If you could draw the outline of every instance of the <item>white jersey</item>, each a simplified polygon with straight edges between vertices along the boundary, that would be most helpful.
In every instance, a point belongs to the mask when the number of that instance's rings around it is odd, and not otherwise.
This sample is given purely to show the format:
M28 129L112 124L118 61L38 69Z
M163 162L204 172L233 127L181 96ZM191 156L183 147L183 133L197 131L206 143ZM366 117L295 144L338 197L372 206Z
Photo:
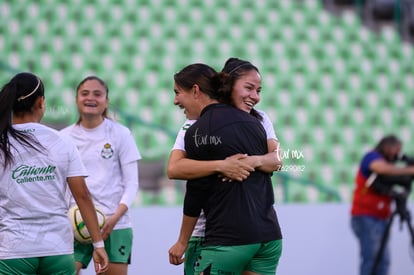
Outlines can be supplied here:
M95 204L98 207L104 212L106 216L112 216L121 202L130 207L136 195L138 188L138 173L136 170L136 178L126 180L123 176L123 166L139 160L141 156L129 129L122 125L106 118L99 126L93 129L88 129L77 124L71 125L61 131L71 137L79 151L88 174L86 182ZM132 227L128 210L119 220L113 229L122 229ZM71 198L70 205L75 204L73 198Z
M40 152L23 146L10 136L10 140L14 147L10 148L14 157L14 161L9 168L3 170L4 157L0 156L1 171L0 176L0 259L6 259L36 257L69 254L73 253L73 230L67 214L68 206L64 196L69 189L66 179L69 177L86 176L86 171L75 145L57 131L38 123L15 124L13 128L32 133L43 147Z
M278 139L274 130L273 124L268 116L264 111L260 110L256 110L262 117L262 121L261 121L266 133L267 139L273 139L278 140Z
M172 150L180 150L185 151L185 143L184 139L186 131L192 124L196 122L196 120L187 120L180 129L178 133L174 144ZM262 117L262 125L265 130L267 139L273 139L278 140L276 135L274 129L273 125L268 116L264 111L257 110ZM191 236L198 237L203 237L205 234L205 228L206 220L205 215L203 211L201 212Z

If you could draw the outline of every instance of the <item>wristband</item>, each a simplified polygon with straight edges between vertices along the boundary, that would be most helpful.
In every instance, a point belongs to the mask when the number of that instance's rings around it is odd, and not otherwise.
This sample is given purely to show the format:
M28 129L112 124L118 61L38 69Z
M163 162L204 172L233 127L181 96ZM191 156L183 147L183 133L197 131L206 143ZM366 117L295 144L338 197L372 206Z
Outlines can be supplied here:
M104 242L102 239L101 241L95 242L93 244L94 249L100 248L104 248Z

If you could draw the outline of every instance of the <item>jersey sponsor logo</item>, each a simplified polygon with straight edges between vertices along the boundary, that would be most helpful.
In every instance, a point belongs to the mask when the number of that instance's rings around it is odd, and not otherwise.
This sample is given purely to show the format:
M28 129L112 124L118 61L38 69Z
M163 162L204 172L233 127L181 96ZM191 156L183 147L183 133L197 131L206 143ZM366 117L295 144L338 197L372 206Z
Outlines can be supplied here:
M107 143L104 146L104 147L101 152L101 154L102 158L107 159L111 158L113 155L113 149L111 148L111 144Z
M194 142L196 147L200 147L199 146L212 144L213 145L217 145L222 143L221 138L222 137L215 136L203 135L199 135L198 132L199 129L197 128L193 137L194 137Z
M23 164L13 169L11 175L13 180L20 184L25 183L31 182L48 181L54 180L56 176L55 175L56 166L49 165L44 167L40 167L25 165L27 164Z

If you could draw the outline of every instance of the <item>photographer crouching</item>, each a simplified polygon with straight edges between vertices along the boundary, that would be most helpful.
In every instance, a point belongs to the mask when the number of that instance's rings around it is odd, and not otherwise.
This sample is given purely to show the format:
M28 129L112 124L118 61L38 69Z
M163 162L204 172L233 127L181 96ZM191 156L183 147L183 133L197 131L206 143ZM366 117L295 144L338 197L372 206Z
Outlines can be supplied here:
M388 135L381 139L374 149L365 154L360 162L355 181L351 213L351 223L352 229L358 240L360 248L360 275L371 275L375 263L375 275L388 275L390 261L389 246L384 247L380 258L376 260L376 256L381 246L381 242L389 221L391 214L391 202L396 198L397 207L402 207L400 203L405 203L411 188L411 180L414 175L414 166L412 162L408 162L408 157L403 160L407 163L403 166L398 165L397 161L401 159L402 143L395 135Z

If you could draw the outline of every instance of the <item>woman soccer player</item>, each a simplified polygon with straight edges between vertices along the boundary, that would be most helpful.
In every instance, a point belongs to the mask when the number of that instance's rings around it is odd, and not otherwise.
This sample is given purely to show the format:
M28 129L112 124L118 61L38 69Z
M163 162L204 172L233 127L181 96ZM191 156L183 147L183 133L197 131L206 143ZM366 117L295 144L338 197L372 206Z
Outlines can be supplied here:
M30 73L18 73L2 88L0 95L0 182L0 274L52 274L73 275L76 271L73 253L73 230L67 215L68 207L65 196L69 188L84 218L93 241L93 255L96 273L104 273L108 268L108 257L105 250L92 200L84 179L86 172L75 145L55 130L40 124L45 111L45 100L43 83L38 77Z
M216 109L216 105L219 100L221 101L230 93L225 89L220 89L227 92L220 95L216 94L214 89L211 88L210 77L214 76L214 72L208 73L210 71L206 67L199 64L194 64L185 68L175 76L175 87L176 97L174 103L179 106L185 109L185 112L188 118L193 119L200 117L200 110L202 115L208 112L203 110L208 110L213 112L220 112L222 107ZM177 167L185 168L184 163L191 164L191 171L187 167L187 171L183 172L184 176L190 179L196 179L195 181L188 182L187 187L188 188L192 187L195 182L199 183L201 181L197 181L197 177L207 176L214 173L222 173L226 176L223 171L227 169L221 169L220 165L225 162L221 160L211 161L202 161L205 156L200 158L198 162L193 160L185 159L187 152L182 150L182 158L178 157L180 152L178 152L177 160L180 164L169 166L169 174L176 172ZM249 163L253 166L244 168L244 173L240 178L246 180L242 182L248 182L252 180L248 176L250 172L255 173L251 169L251 167L269 172L276 170L281 164L278 158L277 152L267 154L271 156L270 161L266 162L262 156L249 157L237 156L237 158L241 160L244 158L252 162ZM255 101L257 104L257 90L260 90L260 76L258 79L258 73L257 69L253 70L255 74L256 78L250 76L250 78L248 73L252 68L250 63L244 61L241 65L235 66L234 72L246 65L245 71L238 76L243 75L247 77L248 90L253 90L253 94L249 96L246 94L244 95L245 105L250 106L250 111ZM186 217L184 217L182 231L181 231L179 240L170 250L170 262L174 264L180 264L183 260L181 257L187 245L187 237L185 231L185 227ZM235 254L231 252L232 246L231 247L232 240L215 239L217 236L212 228L210 233L206 235L206 243L216 244L227 247L224 249L229 249L226 255L230 256ZM278 251L279 256L272 254L273 263L269 263L266 270L264 272L272 271L276 267L281 250L281 240L279 240L274 243L272 242L271 246ZM223 146L224 151L234 151L234 148L239 147L241 148L247 144L237 144L239 139L234 139L234 143L230 144L229 143L221 144L223 140L217 136L217 146ZM217 271L215 268L226 268L227 271L232 272L235 270L240 271L241 265L243 266L243 262L237 263L233 266L227 266L225 267L217 261L219 259L215 258L215 264L213 264L213 268ZM244 261L246 269L245 274L256 274L255 271L260 271L262 270L257 270L256 263L248 264L248 261ZM268 238L274 238L278 239L281 235L278 238L278 224L276 219L274 225L268 225L270 230L276 235L268 236ZM208 189L212 178L207 179L205 178L201 182L202 184L197 187L202 188L197 191L198 192L205 188ZM188 254L195 255L200 244L197 246L193 246L194 249L188 249L186 253L186 261L195 258L193 257L188 258ZM201 145L197 140L199 140L193 136L195 134L198 136L197 130L196 133L192 133L196 147L203 147L205 142L200 138ZM242 239L245 237L240 236L241 238L236 237L236 243L240 243L244 244L249 243L253 240ZM231 78L227 82L227 88L235 86ZM192 273L195 268L190 266L186 268L186 273ZM188 201L191 201L191 197L186 194L185 209ZM213 150L208 154L215 160L214 150ZM235 175L230 171L227 177L231 178ZM228 117L222 117L222 122L231 119ZM211 135L206 135L207 137L206 142L212 138ZM197 264L199 265L205 264L198 259ZM207 229L209 224L209 217L207 216ZM244 106L240 106L242 110L248 109ZM273 201L270 197L267 197L265 200ZM243 131L239 133L242 135L248 134ZM273 193L270 191L269 196L273 197ZM265 189L269 187L268 185L263 182L264 186L267 186ZM230 134L227 132L223 132L225 135ZM218 251L214 251L211 253L215 254ZM215 208L214 213L218 213L216 209ZM192 246L191 241L188 247ZM212 125L219 121L214 121ZM242 125L241 120L238 125ZM265 211L270 211L267 207ZM213 215L210 219L215 219ZM249 255L246 255L246 259L248 259ZM227 73L227 79L230 77ZM244 202L240 201L242 206ZM257 119L256 123L260 123ZM239 130L235 127L235 131ZM175 151L173 151L171 155L173 155ZM171 157L169 163L171 165ZM187 149L187 144L184 145ZM196 155L200 156L198 152ZM203 225L199 227L202 229ZM202 199L203 195L199 198ZM214 228L214 225L210 227ZM253 118L249 118L251 119L256 120Z
M78 110L80 117L77 123L61 130L72 138L78 148L89 175L85 178L95 203L105 214L106 220L102 229L102 235L105 241L105 245L110 261L109 268L106 274L120 275L127 274L128 264L130 264L133 239L133 231L128 209L132 204L138 190L138 161L141 156L129 129L114 121L107 118L107 108L109 103L108 94L108 88L105 82L96 76L89 76L82 80L77 87L76 100ZM91 259L93 246L75 242L75 256L78 273L81 268L86 268Z

